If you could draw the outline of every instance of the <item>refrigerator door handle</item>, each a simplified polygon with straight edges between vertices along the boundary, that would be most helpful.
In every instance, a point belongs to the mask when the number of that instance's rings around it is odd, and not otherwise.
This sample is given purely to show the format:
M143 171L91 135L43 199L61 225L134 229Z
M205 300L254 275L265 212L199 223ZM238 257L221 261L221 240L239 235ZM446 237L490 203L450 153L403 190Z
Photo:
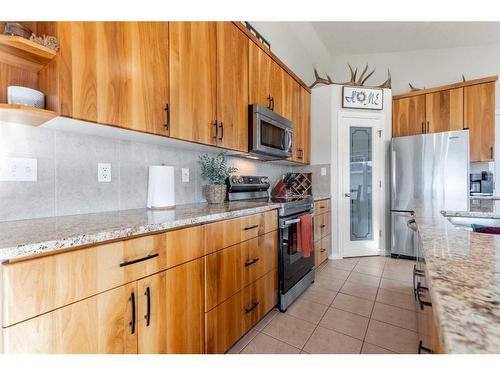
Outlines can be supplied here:
M391 170L392 174L391 178L392 194L392 202L396 201L397 197L396 180L396 153L393 149L392 151L391 158Z

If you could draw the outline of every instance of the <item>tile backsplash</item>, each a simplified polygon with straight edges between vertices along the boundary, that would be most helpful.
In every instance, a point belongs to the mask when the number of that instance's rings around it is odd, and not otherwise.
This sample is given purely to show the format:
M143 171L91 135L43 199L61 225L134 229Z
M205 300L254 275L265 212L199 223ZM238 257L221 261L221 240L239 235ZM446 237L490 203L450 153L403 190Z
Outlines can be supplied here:
M180 204L204 201L201 188L205 183L202 179L197 159L201 153L179 148L114 139L50 129L2 123L0 127L0 157L15 157L36 158L38 162L38 178L36 182L10 182L0 181L0 221L129 209L146 207L148 170L149 165L172 165L175 169L175 184L176 204ZM285 173L289 171L311 171L319 176L319 166L297 166L269 163L234 157L228 157L230 164L238 168L240 174L269 175L272 184ZM97 182L97 166L99 162L111 163L111 183ZM190 182L181 182L181 168L190 168ZM325 189L325 184L319 182L329 180L329 176L318 178L318 188Z

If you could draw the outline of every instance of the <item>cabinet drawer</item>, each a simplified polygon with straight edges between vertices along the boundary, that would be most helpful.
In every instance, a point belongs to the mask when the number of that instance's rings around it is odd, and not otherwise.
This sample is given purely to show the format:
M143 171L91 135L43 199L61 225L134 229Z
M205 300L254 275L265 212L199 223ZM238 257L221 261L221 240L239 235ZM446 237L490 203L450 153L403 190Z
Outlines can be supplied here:
M205 250L207 254L231 246L248 239L256 237L277 229L277 214L276 209L259 214L207 224L205 235Z
M206 353L224 353L269 311L270 311L277 301L277 273L273 270L250 285L205 314L205 337Z
M325 213L330 211L330 201L328 198L327 200L323 200L317 201L314 203L314 214L316 215Z
M321 239L321 243L320 256L321 262L325 261L328 257L330 252L331 243L330 236L329 234Z
M273 231L262 236L257 237L229 247L206 256L205 271L205 311L210 310L237 292L243 287L253 282L268 272L277 268L277 232Z
M314 222L314 241L317 241L331 233L330 214L329 212L326 213L314 216L313 220Z
M173 231L166 233L167 239L167 267L170 268L200 257L204 255L204 251L203 247L204 243L204 226L195 226Z
M321 240L319 240L314 242L314 249L315 263L315 267L318 267L321 263L321 257L320 253L321 247Z
M166 237L165 233L142 237L59 254L55 255L8 264L2 266L3 326L4 327L77 301L157 272L166 268Z

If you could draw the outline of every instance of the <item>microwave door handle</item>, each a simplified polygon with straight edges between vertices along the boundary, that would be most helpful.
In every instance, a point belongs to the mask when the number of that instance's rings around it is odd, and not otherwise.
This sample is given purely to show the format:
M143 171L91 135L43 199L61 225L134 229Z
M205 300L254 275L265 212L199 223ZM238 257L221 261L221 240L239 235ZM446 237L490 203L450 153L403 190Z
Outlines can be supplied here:
M287 148L286 151L290 152L292 147L292 132L288 131L286 132L288 136Z
M287 133L285 130L282 135L281 143L281 147L283 150L287 150L284 148L286 147L285 145L286 141Z

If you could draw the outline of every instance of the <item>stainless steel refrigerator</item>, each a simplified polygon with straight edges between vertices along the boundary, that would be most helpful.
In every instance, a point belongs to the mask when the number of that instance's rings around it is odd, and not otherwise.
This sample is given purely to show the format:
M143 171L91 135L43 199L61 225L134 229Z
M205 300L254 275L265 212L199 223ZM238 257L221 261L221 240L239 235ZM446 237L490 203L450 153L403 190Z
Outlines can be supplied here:
M414 232L410 228L415 213L426 216L440 215L440 210L468 210L469 180L469 130L456 131L392 138L391 145L391 254L412 258L416 256L413 244Z

